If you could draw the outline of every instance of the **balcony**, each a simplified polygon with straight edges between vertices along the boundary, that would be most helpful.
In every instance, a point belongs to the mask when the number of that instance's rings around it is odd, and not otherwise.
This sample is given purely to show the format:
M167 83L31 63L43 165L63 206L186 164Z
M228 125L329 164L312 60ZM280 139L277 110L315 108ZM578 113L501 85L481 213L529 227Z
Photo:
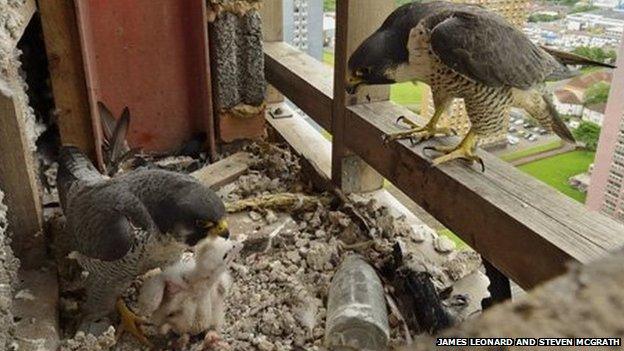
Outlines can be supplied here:
M301 155L318 166L317 170L331 178L335 185L365 189L372 172L381 175L463 240L495 268L524 289L530 289L565 272L572 261L584 264L604 256L611 250L624 245L622 227L614 221L599 214L590 212L578 203L484 151L478 151L487 165L485 173L460 161L432 168L429 158L423 154L423 148L434 143L457 143L452 137L424 143L414 147L407 141L390 142L387 146L382 140L382 135L397 131L396 118L401 115L424 124L422 118L405 108L388 101L388 92L382 88L370 89L354 98L344 95L344 80L348 55L362 39L372 32L393 6L385 2L351 4L346 0L337 11L336 70L281 41L281 21L273 14L264 22L265 50L265 71L268 82L318 124L332 135L331 150L312 147L326 143L320 134L314 133L301 116L280 120L267 117L268 123ZM265 3L264 13L278 10L280 0ZM363 99L367 95L372 96L372 102ZM349 166L354 162L362 163L355 167Z

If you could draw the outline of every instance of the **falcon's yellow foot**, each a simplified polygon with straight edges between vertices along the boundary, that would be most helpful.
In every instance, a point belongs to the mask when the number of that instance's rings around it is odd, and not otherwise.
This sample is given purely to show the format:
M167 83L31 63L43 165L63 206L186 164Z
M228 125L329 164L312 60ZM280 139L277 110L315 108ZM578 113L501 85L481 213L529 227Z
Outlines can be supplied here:
M420 142L430 139L436 136L440 136L457 135L456 131L451 128L445 127L436 127L437 122L436 118L432 118L425 126L420 126L401 115L397 120L397 123L401 121L411 127L411 129L401 132L385 135L382 137L386 143L391 141L403 139L410 139L413 145Z
M120 316L121 321L117 333L117 337L118 341L125 331L134 336L138 341L144 345L149 347L153 347L152 343L146 337L140 327L140 325L146 322L144 319L138 316L131 311L126 305L122 298L117 300L116 307L118 312Z
M456 147L440 146L425 147L423 150L432 150L446 154L433 159L432 164L433 166L437 166L443 163L456 159L463 159L471 163L478 162L481 166L483 173L485 170L485 166L483 161L476 153L476 142L477 142L475 134L471 131L466 136Z

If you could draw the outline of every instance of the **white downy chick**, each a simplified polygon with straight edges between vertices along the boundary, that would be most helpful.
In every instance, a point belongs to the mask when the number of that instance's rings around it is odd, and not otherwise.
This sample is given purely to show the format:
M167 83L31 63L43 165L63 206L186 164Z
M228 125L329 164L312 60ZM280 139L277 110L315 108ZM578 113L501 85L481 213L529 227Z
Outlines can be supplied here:
M211 237L202 241L195 246L194 254L183 256L180 261L162 271L147 278L141 289L139 300L139 308L142 313L149 317L151 321L160 327L161 333L167 333L170 329L179 334L188 334L195 335L211 329L217 330L223 321L224 307L224 299L232 283L228 267L242 247L241 243L219 237Z

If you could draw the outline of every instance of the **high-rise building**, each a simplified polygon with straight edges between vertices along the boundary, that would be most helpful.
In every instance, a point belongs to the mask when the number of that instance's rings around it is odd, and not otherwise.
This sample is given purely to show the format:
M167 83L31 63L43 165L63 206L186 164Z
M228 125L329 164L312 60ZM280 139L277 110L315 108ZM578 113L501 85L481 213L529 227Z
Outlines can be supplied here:
M284 41L322 61L323 53L323 2L319 0L283 0L283 21Z
M452 0L455 2L478 4L488 8L504 17L510 22L520 28L526 23L528 16L527 8L528 4L528 0ZM440 120L440 125L452 127L458 134L463 135L467 133L470 127L470 123L465 108L463 99L455 99ZM434 112L434 107L430 89L427 88L427 92L423 96L423 100L421 103L421 115L426 118L431 118ZM507 131L508 127L506 124L500 133L489 136L481 141L481 146L494 145L506 143Z
M618 53L617 66L614 73L602 127L590 183L586 204L589 209L602 212L624 223L624 90L624 36L620 43L620 48Z

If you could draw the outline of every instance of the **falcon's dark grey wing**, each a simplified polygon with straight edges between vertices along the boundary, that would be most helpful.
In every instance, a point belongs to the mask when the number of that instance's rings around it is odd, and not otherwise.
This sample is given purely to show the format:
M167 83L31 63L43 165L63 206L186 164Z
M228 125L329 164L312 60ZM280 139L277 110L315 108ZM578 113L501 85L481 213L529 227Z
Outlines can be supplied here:
M423 20L426 28L431 29L431 48L443 63L460 73L478 82L492 87L509 86L526 89L542 81L562 65L542 49L534 44L519 30L499 16L478 7L463 6L456 9L441 11Z
M77 147L65 146L60 150L57 183L64 213L67 219L67 226L73 237L73 249L85 256L106 261L116 260L123 257L130 249L135 241L137 234L156 231L156 227L144 205L137 197L128 191L127 185L122 182L110 180L102 176L87 157Z
M87 257L107 261L117 260L123 258L137 241L139 236L148 235L157 231L156 226L142 203L136 197L120 187L112 186L98 187L84 192L72 203L72 207L65 212L74 235L76 245L75 250Z

